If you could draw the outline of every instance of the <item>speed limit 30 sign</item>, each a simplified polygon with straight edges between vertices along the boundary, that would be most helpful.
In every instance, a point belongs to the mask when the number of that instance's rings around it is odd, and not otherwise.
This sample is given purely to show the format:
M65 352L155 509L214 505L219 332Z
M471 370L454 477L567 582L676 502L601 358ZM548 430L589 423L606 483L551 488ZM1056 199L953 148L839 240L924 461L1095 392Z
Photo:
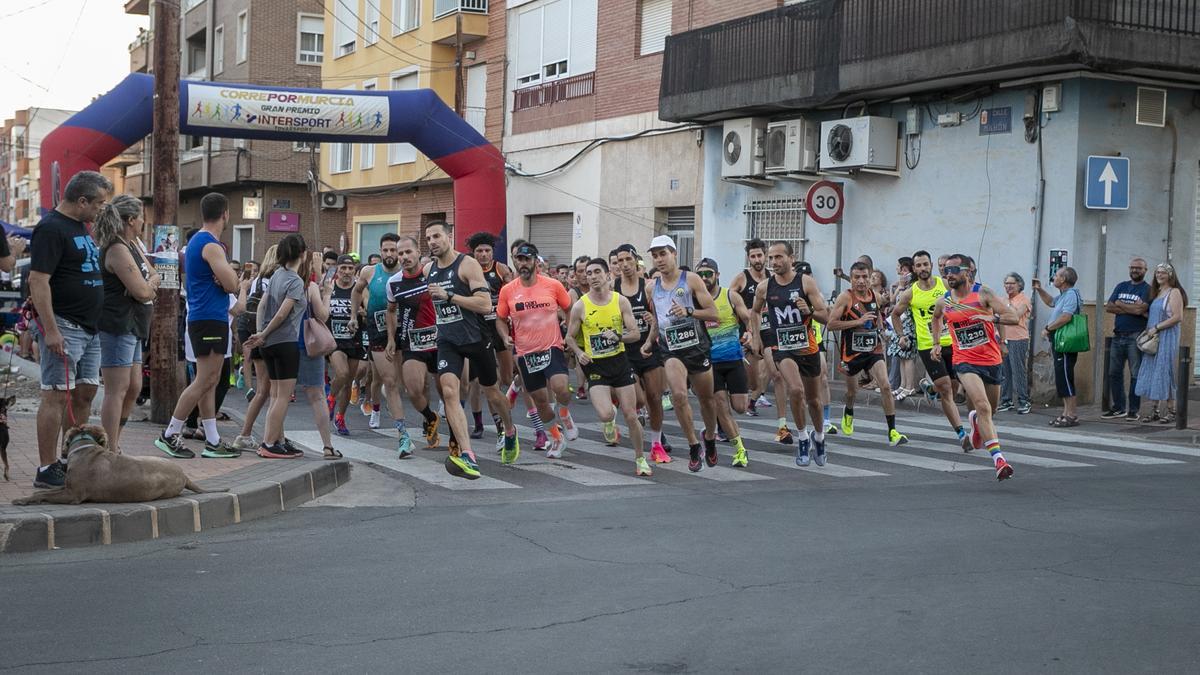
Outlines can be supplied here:
M843 213L844 201L842 187L840 183L823 180L813 184L807 192L806 201L806 209L809 216L813 221L823 224L831 224L840 220Z

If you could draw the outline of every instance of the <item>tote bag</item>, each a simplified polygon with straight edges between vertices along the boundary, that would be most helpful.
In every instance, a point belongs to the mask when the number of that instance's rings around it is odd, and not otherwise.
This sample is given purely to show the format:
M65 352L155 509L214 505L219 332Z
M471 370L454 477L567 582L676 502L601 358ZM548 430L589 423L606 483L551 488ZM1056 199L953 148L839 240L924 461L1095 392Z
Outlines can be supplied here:
M336 343L328 327L311 316L310 307L306 309L301 328L301 337L307 355L311 358L322 358L333 352L336 347Z
M1087 319L1081 312L1072 315L1071 320L1066 324L1056 330L1054 334L1054 350L1059 353L1082 353L1090 350L1090 338ZM1082 301L1079 297L1079 307L1082 308Z

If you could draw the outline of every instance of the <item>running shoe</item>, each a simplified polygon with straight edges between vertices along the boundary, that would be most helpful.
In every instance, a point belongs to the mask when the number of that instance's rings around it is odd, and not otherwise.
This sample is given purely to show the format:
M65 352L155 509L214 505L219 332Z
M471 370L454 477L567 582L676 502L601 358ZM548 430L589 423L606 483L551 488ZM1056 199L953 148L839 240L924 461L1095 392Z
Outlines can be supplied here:
M252 451L256 450L258 443L252 435L243 436L239 435L234 439L233 447L242 451Z
M664 393L662 397L662 401L661 405L664 411L673 411L673 403L670 393Z
M844 435L848 436L852 436L854 432L854 416L849 414L843 414L841 421L841 430Z
M370 429L378 429L380 425L380 411L376 410L372 410L369 418L368 425Z
M1031 403L1022 403L1017 406L1016 410L1019 415L1025 415L1030 413L1032 409ZM1127 419L1136 419L1136 412L1131 412Z
M737 467L744 468L748 466L748 458L747 453L743 445L739 444L736 448L732 460L732 466Z
M516 401L519 395L519 390L517 387L517 381L515 378L506 391L506 396L510 409L515 406Z
M472 466L465 457L452 455L448 455L445 461L445 468L451 475L470 480L478 479L481 475L477 467Z
M302 457L302 452L290 450L277 443L269 446L264 443L259 446L256 454L260 457L271 459L290 459Z
M974 449L971 442L970 437L965 431L958 431L958 440L964 452L969 452Z
M795 458L795 462L798 466L805 467L809 466L810 460L810 438L804 437L797 442L797 450Z
M672 447L669 442L669 441L664 433L662 436L662 446L666 454L670 455L672 452Z
M282 441L282 445L288 452L293 453L304 454L285 436Z
M749 402L746 413L749 416L754 417L758 417L759 415L756 408L757 404L756 401L753 400Z
M468 436L472 439L482 439L484 434L484 430L482 426L475 426L471 431Z
M505 446L505 438L504 434L497 434L495 442L496 454L502 454L504 450Z
M226 444L219 442L216 444L206 442L201 454L205 458L218 458L223 459L236 458L241 455L241 451Z
M971 430L970 435L970 439L973 449L979 449L983 446L983 442L979 428L976 421L977 419L977 414L974 410L969 412L969 419Z
M635 476L642 477L649 477L653 475L650 467L645 458L646 457L637 457L635 460Z
M689 453L689 458L688 469L692 472L697 472L701 471L703 467L703 463L701 459L700 446L698 445L690 446Z
M645 408L638 408L637 412L637 416L640 424L644 427L648 424L648 414Z
M359 387L357 382L353 382L352 385L349 398L349 405L357 405L359 396Z
M824 433L829 434L836 435L838 432L838 425L835 425L831 420L825 420L824 425Z
M705 439L705 461L710 468L717 465L719 461L718 453L716 447L716 439L710 440Z
M995 464L997 480L1001 481L1007 479L1011 478L1014 472L1012 466L1007 463L1005 459L1002 457L996 460Z
M772 402L768 399L764 393L760 395L756 402L756 406L761 407L772 407Z
M552 439L552 438L547 449L545 454L547 458L554 459L561 459L562 457L565 446L565 442L563 438Z
M255 392L254 388L251 387L246 390L245 394L247 402L251 401L254 398Z
M471 467L478 471L478 466L477 459L473 451L466 449L461 449L459 457Z
M413 446L412 441L407 429L400 429L398 435L398 459L410 459L413 455Z
M927 377L921 379L918 385L925 398L931 402L938 401L940 397L930 379Z
M656 441L652 443L650 454L650 461L657 463L671 463L671 457L666 452L663 446L660 442Z
M814 459L818 466L825 466L826 448L826 441L823 439L819 441L815 439L815 434L809 437L814 454Z
M327 405L329 409L331 417L331 419L334 414L336 409L336 399L332 394L328 394L326 398Z
M439 418L434 418L423 423L423 431L427 444L427 448L434 448L438 446L440 442L439 427Z
M784 426L779 428L776 435L776 441L781 444L790 445L793 443L793 435L788 427Z
M162 451L171 457L181 459L190 459L195 457L195 453L184 446L182 437L179 433L168 439L163 432L154 442L155 447Z
M1013 410L1015 407L1011 401L1002 401L997 407L995 412L1004 412ZM1102 419L1110 419L1118 415L1114 411L1110 411L1101 416Z
M360 409L364 416L370 416L373 411L373 406L369 401L364 399L361 404Z
M620 437L620 433L614 419L604 423L603 430L603 435L607 446L616 446Z
M534 450L540 452L544 451L549 441L548 435L544 431L538 430L535 436L535 441Z
M888 434L889 442L889 446L894 447L908 443L908 439L907 436L902 434L895 429L891 429Z
M560 420L566 435L567 441L574 441L578 439L579 435L579 431L573 420L573 419L569 412L560 410Z
M584 401L588 400L588 391L586 386L580 386L575 394L575 398L580 401Z
M34 487L44 489L60 488L64 486L66 473L63 464L59 461L55 461L44 469L39 468L35 475L34 483Z
M515 433L511 436L504 436L505 440L503 449L501 455L501 462L504 464L511 464L515 463L520 454L519 441L518 437Z
M338 415L335 419L335 430L338 435L347 436L350 434L343 415Z

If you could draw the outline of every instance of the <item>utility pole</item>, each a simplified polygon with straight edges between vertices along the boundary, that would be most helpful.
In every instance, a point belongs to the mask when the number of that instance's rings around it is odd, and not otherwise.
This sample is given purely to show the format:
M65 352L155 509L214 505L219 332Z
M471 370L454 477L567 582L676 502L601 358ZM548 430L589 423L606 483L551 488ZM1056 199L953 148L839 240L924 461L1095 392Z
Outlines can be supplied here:
M456 16L456 37L455 76L455 88L454 107L455 111L460 117L464 117L464 85L463 60L464 56L463 51L463 27L462 29L463 15L460 6Z
M153 163L153 202L156 225L175 225L177 221L178 191L178 145L179 127L180 13L178 0L153 0L155 12L152 61L155 79L152 143ZM152 323L149 361L151 372L151 421L160 424L168 423L180 393L178 374L178 327L180 267L177 259L173 271L166 265L161 266L164 284L158 291ZM172 273L176 282L170 284Z

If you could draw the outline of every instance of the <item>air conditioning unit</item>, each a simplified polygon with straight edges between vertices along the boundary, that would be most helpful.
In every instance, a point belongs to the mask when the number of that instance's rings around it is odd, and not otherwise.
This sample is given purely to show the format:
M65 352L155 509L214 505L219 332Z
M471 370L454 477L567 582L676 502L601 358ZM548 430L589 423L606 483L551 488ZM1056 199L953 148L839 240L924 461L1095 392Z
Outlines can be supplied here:
M821 141L822 147L820 166L822 170L880 169L893 170L897 169L897 142L899 131L899 122L892 118L865 116L853 118L821 122Z
M765 171L769 174L781 174L805 172L813 173L817 171L817 158L819 151L816 124L806 119L796 119L769 123L767 127L765 142Z
M345 209L345 196L340 194L332 193L322 193L321 198L321 205L323 209Z
M768 120L761 118L740 118L725 121L723 129L722 156L722 178L736 178L756 176L762 176L764 171L764 139Z

